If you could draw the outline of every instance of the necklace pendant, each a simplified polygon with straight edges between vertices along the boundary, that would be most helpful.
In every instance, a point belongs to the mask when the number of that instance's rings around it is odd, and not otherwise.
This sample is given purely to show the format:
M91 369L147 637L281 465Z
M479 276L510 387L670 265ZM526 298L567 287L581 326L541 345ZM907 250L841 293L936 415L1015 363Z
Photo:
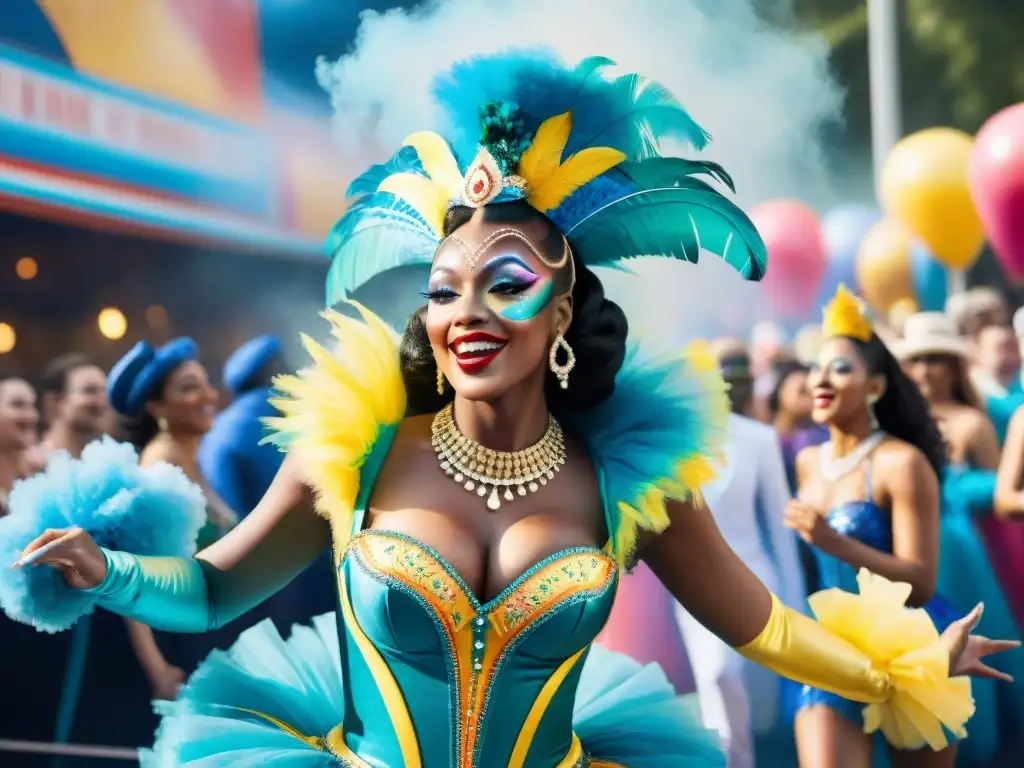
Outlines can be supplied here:
M501 503L496 486L492 490L487 500L487 508L493 511L497 511L501 507Z

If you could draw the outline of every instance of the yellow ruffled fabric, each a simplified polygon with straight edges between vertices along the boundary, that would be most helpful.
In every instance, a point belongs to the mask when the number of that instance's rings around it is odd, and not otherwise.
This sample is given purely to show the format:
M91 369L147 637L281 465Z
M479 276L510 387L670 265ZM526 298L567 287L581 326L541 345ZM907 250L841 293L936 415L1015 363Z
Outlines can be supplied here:
M305 335L301 339L314 364L295 375L283 376L274 381L280 395L271 401L283 416L266 419L266 424L278 433L271 439L296 454L316 494L317 511L331 522L337 536L350 531L353 508L359 491L360 470L383 429L399 424L405 414L406 394L399 363L399 340L394 331L374 314L355 302L347 302L361 314L361 321L330 310L322 315L330 323L335 345L330 351Z
M931 619L923 609L910 609L905 606L912 590L908 584L892 582L863 568L858 575L859 595L836 589L823 590L809 597L811 610L820 624L870 657L874 667L887 673L893 693L886 701L867 705L864 710L864 729L869 734L879 730L893 746L903 749L916 749L927 745L936 751L945 748L950 743L942 726L958 738L966 737L965 725L974 712L970 678L965 677L949 678L949 654L938 644L940 637Z

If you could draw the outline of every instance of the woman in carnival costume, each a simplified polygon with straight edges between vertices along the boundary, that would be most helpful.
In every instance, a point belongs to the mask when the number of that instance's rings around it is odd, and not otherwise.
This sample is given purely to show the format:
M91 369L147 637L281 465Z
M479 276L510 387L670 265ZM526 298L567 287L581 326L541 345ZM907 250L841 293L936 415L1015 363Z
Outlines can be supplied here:
M940 477L946 464L946 447L924 397L874 330L861 302L842 286L824 311L824 342L807 381L813 396L813 419L829 428L829 442L803 450L797 457L798 494L787 509L787 523L814 549L819 588L851 589L857 581L860 568L902 583L905 598L922 608L940 631L955 623L960 614L949 601L935 594L940 538ZM870 766L872 759L872 740L864 735L877 725L878 713L853 698L806 684L799 697L795 731L802 766ZM889 750L895 765L952 766L956 759L956 744L935 752L907 751L924 745L924 741L894 741L895 750ZM928 741L933 747L945 742L944 737ZM952 729L952 735L961 739L966 733Z
M818 602L822 624L787 609L760 584L728 548L699 499L700 487L713 476L728 408L721 381L706 353L657 355L628 342L622 310L607 300L592 267L643 254L696 260L700 247L718 253L751 280L764 273L764 247L747 218L697 174L730 180L715 164L659 156L657 139L672 136L703 147L708 137L662 87L635 74L606 80L602 58L569 69L549 55L509 53L455 66L436 91L447 118L447 134L415 133L388 163L373 167L352 184L353 203L332 234L334 300L393 266L420 265L429 269L428 306L412 318L401 342L372 314L358 305L359 320L328 312L338 346L333 354L309 341L314 366L279 383L283 416L274 423L290 455L265 499L236 529L193 559L149 558L98 546L86 530L55 530L22 544L59 570L22 567L18 601L4 583L5 609L38 622L46 609L69 611L58 601L32 603L34 589L99 604L167 630L201 632L228 622L283 586L326 547L333 546L340 609L282 641L268 623L244 633L229 652L211 654L167 711L149 762L159 765L333 765L383 767L722 766L722 753L658 670L590 645L610 612L620 571L641 556L684 606L747 657L789 676L873 704L891 738L943 741L942 725L958 732L971 713L970 682L950 675L991 673L979 659L1000 644L969 636L973 614L941 637L923 615L904 609L902 587L865 576L865 594L827 593ZM42 504L62 479L50 476L23 491L17 507Z

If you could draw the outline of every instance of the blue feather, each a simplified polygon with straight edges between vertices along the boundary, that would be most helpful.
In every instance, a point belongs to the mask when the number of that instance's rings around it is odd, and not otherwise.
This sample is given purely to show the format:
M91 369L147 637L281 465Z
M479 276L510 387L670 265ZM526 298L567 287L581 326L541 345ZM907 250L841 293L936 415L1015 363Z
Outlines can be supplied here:
M389 176L397 173L408 172L423 176L427 175L414 148L409 146L402 146L386 163L373 165L358 177L352 181L346 192L346 197L356 197L375 193L380 183Z
M140 468L134 448L105 437L87 446L79 460L64 454L56 454L44 472L16 484L9 497L10 514L0 520L0 607L12 619L51 633L67 629L83 616L92 612L96 597L68 586L55 568L30 566L14 569L8 566L17 560L25 546L49 528L81 527L101 546L142 555L186 557L193 555L197 536L206 519L206 505L201 491L179 468L163 463Z
M446 118L446 133L463 168L476 154L482 131L481 108L489 102L506 102L516 106L527 134L532 135L545 119L568 110L577 99L590 76L612 62L600 57L590 57L571 69L552 51L545 49L506 51L499 54L472 58L454 65L450 71L435 81L434 92Z

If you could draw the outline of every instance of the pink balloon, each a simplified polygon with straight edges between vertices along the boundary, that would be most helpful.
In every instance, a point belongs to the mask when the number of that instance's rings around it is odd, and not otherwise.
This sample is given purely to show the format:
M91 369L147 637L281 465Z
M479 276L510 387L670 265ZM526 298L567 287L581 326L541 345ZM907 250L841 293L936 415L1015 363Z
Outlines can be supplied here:
M675 600L645 564L640 563L632 574L621 579L611 614L607 623L596 641L604 647L627 655L644 664L655 662L659 664L679 693L686 693L695 690L691 671L680 631L674 615Z
M750 212L750 216L766 244L768 255L768 268L763 285L775 308L784 319L797 320L806 318L812 310L826 270L825 246L819 217L811 207L798 200L773 200L759 205Z
M985 123L977 135L970 159L969 180L973 200L989 241L998 258L1013 279L1024 279L1024 102L999 111Z

